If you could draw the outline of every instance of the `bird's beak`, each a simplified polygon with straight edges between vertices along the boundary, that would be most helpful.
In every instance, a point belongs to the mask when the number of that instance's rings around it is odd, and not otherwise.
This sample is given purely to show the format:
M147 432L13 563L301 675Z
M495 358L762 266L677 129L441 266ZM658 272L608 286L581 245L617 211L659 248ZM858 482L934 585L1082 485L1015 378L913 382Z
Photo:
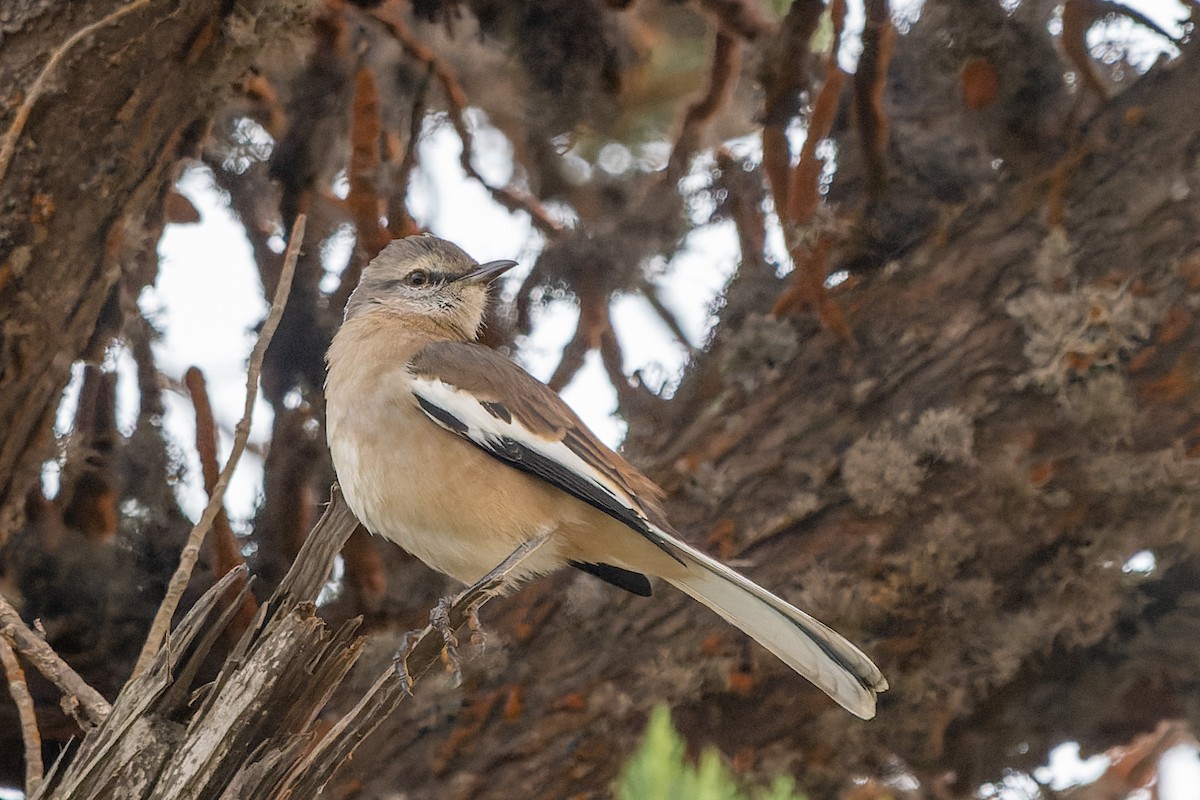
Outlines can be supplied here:
M482 264L459 278L459 281L469 284L489 284L503 273L516 266L518 262L511 260L498 260Z

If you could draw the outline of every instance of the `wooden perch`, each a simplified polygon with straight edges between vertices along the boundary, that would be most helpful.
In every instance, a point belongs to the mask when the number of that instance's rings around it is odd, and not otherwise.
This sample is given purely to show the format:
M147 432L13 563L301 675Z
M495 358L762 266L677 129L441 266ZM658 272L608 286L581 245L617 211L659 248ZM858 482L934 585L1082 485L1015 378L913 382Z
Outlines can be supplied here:
M411 693L414 682L441 661L446 636L461 630L475 610L504 590L520 562L545 542L546 536L526 544L445 608L445 626L430 626L408 637L409 645L396 666L388 665L350 711L318 738L313 725L358 658L365 640L355 635L357 619L331 630L316 616L316 599L327 580L335 557L358 523L335 487L329 504L288 573L224 663L217 677L197 694L193 684L205 657L233 619L236 605L223 609L222 596L246 578L244 567L227 574L202 597L171 635L172 647L159 649L147 669L125 685L103 724L87 735L70 765L53 770L31 800L83 800L118 797L128 800L211 797L250 800L316 797L357 746Z

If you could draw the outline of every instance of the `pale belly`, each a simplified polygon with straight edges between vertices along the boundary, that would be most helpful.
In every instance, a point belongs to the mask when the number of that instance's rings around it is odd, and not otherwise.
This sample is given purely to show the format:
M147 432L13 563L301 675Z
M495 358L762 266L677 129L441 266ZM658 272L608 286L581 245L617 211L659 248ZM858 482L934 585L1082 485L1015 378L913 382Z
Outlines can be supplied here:
M339 483L349 506L371 533L390 539L434 569L471 584L502 561L523 542L543 532L578 523L578 503L560 491L507 466L427 419L419 410L385 399L360 398L349 414L331 399L328 411L330 448ZM553 538L526 561L520 573L522 578L547 573L566 563L561 549L562 542Z

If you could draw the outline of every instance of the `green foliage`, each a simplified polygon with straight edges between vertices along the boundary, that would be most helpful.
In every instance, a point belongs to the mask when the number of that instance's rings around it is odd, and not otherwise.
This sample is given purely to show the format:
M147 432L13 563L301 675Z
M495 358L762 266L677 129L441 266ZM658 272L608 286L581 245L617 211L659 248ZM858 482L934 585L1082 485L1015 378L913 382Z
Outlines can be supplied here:
M804 800L804 796L794 793L794 782L790 776L778 776L769 788L748 789L742 787L722 762L719 753L712 747L702 753L698 765L693 765L685 759L685 743L672 726L669 710L660 704L651 714L642 745L626 765L619 780L616 794L619 800Z

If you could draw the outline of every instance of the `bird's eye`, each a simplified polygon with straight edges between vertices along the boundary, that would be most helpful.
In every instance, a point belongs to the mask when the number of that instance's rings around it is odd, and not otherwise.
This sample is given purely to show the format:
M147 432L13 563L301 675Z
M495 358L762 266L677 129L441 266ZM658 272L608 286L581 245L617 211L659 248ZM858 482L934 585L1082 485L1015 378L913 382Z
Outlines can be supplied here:
M407 275L406 281L409 286L416 287L420 287L426 285L430 279L428 273L422 270L415 270Z

